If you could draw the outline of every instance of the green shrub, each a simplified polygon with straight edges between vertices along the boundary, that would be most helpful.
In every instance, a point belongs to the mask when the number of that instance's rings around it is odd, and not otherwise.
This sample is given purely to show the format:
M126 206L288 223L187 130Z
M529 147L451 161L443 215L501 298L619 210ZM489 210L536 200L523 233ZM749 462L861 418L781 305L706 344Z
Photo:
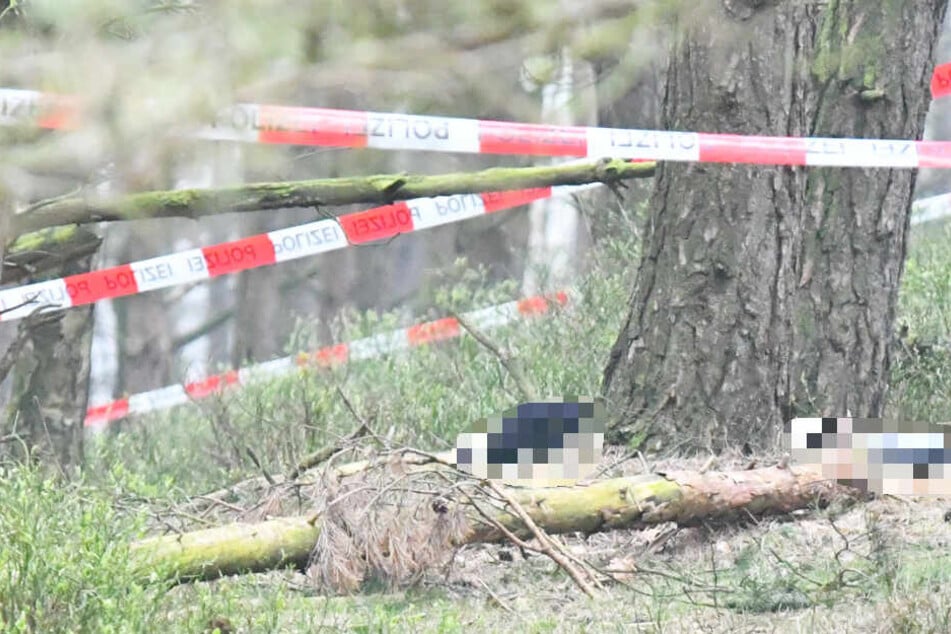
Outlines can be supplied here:
M153 617L156 591L135 584L127 545L135 530L137 522L116 512L106 492L97 491L78 483L68 484L50 477L32 466L0 467L0 629L7 632L96 632L100 633L145 631Z

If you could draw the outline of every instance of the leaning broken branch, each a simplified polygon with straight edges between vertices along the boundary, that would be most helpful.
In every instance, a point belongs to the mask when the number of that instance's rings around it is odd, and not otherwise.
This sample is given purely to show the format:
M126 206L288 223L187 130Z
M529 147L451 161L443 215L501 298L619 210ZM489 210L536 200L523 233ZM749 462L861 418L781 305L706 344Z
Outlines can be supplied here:
M626 179L653 176L655 163L604 159L585 163L521 168L495 168L482 171L433 175L385 175L252 184L215 189L193 189L146 192L113 199L78 197L54 200L15 215L11 222L12 238L44 228L63 225L167 217L198 218L222 213L254 211L296 207L320 207L353 204L387 204L406 199L468 193L495 192L560 185L578 185L597 182L612 184Z
M540 530L553 534L576 532L591 533L623 528L638 528L663 522L692 525L705 521L783 513L829 502L837 495L848 494L849 490L825 480L821 474L807 469L771 467L737 472L675 472L627 477L590 483L585 486L507 489ZM134 543L132 547L143 577L189 580L213 579L222 575L262 571L290 565L306 566L320 534L320 514L309 517L286 517L253 524L240 523L182 534L149 538ZM507 536L493 523L497 522L519 538L531 538L532 532L516 514L497 509L491 523L465 504L467 525L459 544L502 541Z
M537 392L525 375L517 363L501 350L487 335L477 328L463 315L454 312L450 315L455 318L463 329L479 343L493 354L508 372L515 382L525 400L536 400Z

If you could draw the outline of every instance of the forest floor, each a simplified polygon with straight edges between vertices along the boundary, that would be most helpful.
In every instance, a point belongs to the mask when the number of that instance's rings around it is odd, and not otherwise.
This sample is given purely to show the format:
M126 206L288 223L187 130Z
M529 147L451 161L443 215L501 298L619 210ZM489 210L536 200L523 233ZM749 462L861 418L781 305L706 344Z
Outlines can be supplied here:
M156 415L124 422L88 441L85 478L67 485L26 467L0 467L0 630L18 632L283 632L321 631L412 632L951 632L951 524L945 519L951 499L894 497L803 510L790 516L680 529L670 525L562 538L572 553L616 577L589 600L549 558L504 545L468 545L457 552L449 565L433 567L412 586L397 589L372 581L350 595L332 596L300 572L280 571L170 587L162 583L136 584L126 544L146 534L177 532L240 518L250 502L243 500L206 517L191 510L202 494L267 473L286 474L306 454L335 443L364 423L389 444L441 451L472 421L504 411L520 400L517 386L496 358L470 337L328 372L303 371ZM544 395L597 395L605 361L624 318L638 245L608 240L591 255L592 271L579 287L578 302L552 314L489 333ZM951 340L951 225L922 232L912 241L901 297L900 324L907 327L907 350L894 362L890 414L923 421L951 421L951 348L941 343ZM434 307L424 320L517 298L514 284L490 284L483 273L462 266L446 274L421 301ZM403 325L397 315L353 314L336 327L340 342ZM701 454L675 459L647 455L648 469L701 468L709 457ZM624 449L607 454L608 476L644 472L644 459L619 460ZM751 457L718 456L715 470L743 469ZM303 326L293 350L317 348ZM775 465L778 455L760 455L759 466Z
M571 553L614 577L590 600L551 559L508 544L482 544L463 547L448 564L432 569L408 590L392 591L383 581L366 583L363 590L349 596L332 596L318 589L309 575L290 571L176 587L169 595L171 612L197 623L224 617L240 631L479 632L521 631L530 632L951 632L951 601L946 590L951 580L951 523L944 516L951 511L951 499L887 497L801 510L790 516L684 528L664 523L647 529L560 537ZM622 452L613 449L606 457L610 477L645 472L639 459L616 463ZM701 469L706 461L698 458L650 464L652 470ZM741 469L750 459L718 460L715 469Z

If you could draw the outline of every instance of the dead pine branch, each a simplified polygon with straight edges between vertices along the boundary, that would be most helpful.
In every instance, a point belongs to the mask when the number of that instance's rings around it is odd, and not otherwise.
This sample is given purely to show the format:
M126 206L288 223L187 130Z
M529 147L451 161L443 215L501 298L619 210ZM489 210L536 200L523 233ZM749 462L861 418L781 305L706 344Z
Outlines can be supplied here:
M355 441L371 433L370 429L364 421L359 427L336 444L322 448L303 457L294 468L287 474L287 480L295 480L306 471L314 468L325 462L336 454L341 452L348 448Z

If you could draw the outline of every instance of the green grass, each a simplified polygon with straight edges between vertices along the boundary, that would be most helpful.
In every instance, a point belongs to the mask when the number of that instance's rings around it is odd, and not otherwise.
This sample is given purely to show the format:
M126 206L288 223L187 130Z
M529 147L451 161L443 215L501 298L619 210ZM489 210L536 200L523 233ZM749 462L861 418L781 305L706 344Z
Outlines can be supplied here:
M951 421L951 250L948 246L951 241L951 223L930 223L913 233L905 268L900 296L899 324L907 330L906 345L898 351L892 371L891 412L907 419L922 421Z
M862 631L861 623L888 624L892 631L947 631L949 620L945 590L951 583L951 562L945 541L906 535L908 526L922 526L923 517L892 508L884 534L853 508L849 565L854 571L843 576L835 554L843 547L820 513L810 522L755 526L707 535L698 547L639 559L646 570L629 585L612 587L597 601L582 600L563 573L544 558L479 564L466 587L431 585L396 594L366 593L351 597L315 597L303 577L286 571L171 588L135 585L125 545L154 521L153 512L261 472L248 455L249 447L269 474L286 474L301 457L353 431L360 423L337 393L343 391L360 417L394 444L443 449L470 421L508 408L522 398L497 359L468 337L327 372L307 371L291 377L261 382L216 399L123 423L122 434L103 434L91 441L85 481L64 485L24 466L0 474L0 630L18 632L200 632L224 618L240 632L352 631L356 632L567 631L690 631L721 622L734 631L797 621L804 631ZM600 251L593 272L580 284L581 302L551 316L490 331L489 336L515 359L543 395L598 394L604 362L624 317L633 270L626 264L637 245L615 240ZM944 227L912 242L899 312L911 338L928 342L951 338L951 229ZM912 418L951 421L951 353L932 349L925 354L899 356L894 368L892 409ZM460 263L425 293L433 308L422 320L509 300L517 296L513 285L489 287L481 274ZM396 315L350 314L336 326L342 341L402 325ZM929 533L949 540L947 525L930 508ZM301 329L288 351L314 347ZM711 568L711 551L724 560ZM491 549L468 556L494 556ZM497 596L486 596L483 581ZM851 626L837 629L841 617Z
M156 598L162 592L160 587L143 588L135 583L127 546L141 524L137 513L119 513L114 509L115 501L108 490L92 488L79 483L65 484L44 475L35 468L22 466L0 471L0 628L6 632L137 632L146 630L156 617Z

